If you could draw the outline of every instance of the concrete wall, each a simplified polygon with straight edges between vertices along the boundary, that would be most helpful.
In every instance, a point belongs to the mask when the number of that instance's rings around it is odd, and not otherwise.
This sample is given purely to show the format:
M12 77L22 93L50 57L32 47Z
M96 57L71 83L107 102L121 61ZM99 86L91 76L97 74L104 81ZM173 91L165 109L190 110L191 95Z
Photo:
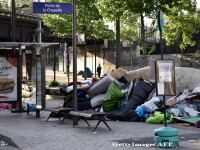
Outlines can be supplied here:
M152 78L155 78L155 60L160 59L161 59L161 55L148 55L148 66L150 66L152 68L151 75ZM173 59L175 63L175 67L180 67L181 65L181 59L180 61L181 55L179 54L166 54L162 57L164 57L164 59Z
M115 70L116 59L116 55L115 48L103 48L100 46L96 47L92 46L88 46L87 57L87 67L91 69L91 70L95 75L95 49L96 51L96 56L97 54L96 61L96 65L101 64L102 68L102 73L107 73L109 74L114 68ZM144 67L143 62L144 64L144 59L142 55L139 55L139 48L137 47L132 47L132 49L129 47L125 47L121 48L121 68L125 69L125 70L129 71L137 69ZM180 54L164 54L164 59L173 59L175 62L175 66L178 67L182 66L183 67L189 67L196 68L200 69L200 62L199 60L200 54L196 54L192 53L194 54L183 54L182 58ZM84 47L79 47L81 46L77 47L77 68L78 72L84 70ZM155 60L161 58L161 56L159 55L148 55L147 57L148 67L149 65L152 69L152 77L154 77L155 64ZM73 60L72 61L73 56L72 49L70 46L69 51L69 56L71 64L70 65L70 72L74 71L73 70L73 64L72 66ZM63 69L63 64L62 66L63 61L61 58L59 61L60 65L59 66L59 70L62 71Z
M94 75L95 73L95 50L96 52L96 69L100 63L101 65L102 66L103 66L103 55L102 50L100 46L87 46L87 54L86 65L93 73ZM77 72L82 71L84 71L84 62L85 48L84 46L81 46L77 47ZM72 47L69 47L68 52L69 50L69 58L71 63L70 64L70 72L73 72L73 51ZM104 68L102 67L102 73L104 70Z

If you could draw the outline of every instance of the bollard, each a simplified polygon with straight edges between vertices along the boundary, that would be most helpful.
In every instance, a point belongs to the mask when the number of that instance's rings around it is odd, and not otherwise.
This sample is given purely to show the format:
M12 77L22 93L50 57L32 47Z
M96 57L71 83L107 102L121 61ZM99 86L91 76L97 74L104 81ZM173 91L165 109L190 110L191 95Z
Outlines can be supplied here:
M155 147L160 148L175 148L179 147L178 131L179 130L169 127L161 127L161 128L154 130L155 134L155 138L154 139L155 143Z

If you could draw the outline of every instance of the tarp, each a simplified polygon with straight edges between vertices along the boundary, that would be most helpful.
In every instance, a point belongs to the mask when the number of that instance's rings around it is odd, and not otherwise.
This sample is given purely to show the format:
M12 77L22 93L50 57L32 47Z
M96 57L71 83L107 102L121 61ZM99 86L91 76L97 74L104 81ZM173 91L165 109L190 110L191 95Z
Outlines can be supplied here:
M200 69L196 69L187 67L176 67L175 70L176 87L176 91L178 94L178 92L182 93L184 89L192 90L196 87L200 87Z
M127 100L124 104L124 105L113 111L110 111L113 113L119 116L121 116L121 117L126 115L126 113L132 109L134 110L139 106L143 104L146 100L151 92L154 88L150 83L145 82L142 78L138 78L135 83L133 88L132 89L132 90Z
M155 124L164 123L165 119L164 121L164 113L163 112L155 111L154 114L154 116L150 116L150 117L146 119L146 123L153 124ZM172 114L168 113L166 113L166 123L168 123L172 122L173 116Z
M115 80L112 76L108 75L106 76L102 79L89 88L87 92L94 95L98 95L103 93L107 93L106 92L111 83Z
M99 95L98 95L92 98L90 101L92 107L96 107L102 104L105 96L107 94L101 94Z
M110 111L114 109L118 108L118 104L120 100L124 98L125 96L119 89L115 83L114 81L109 87L104 98L104 100L102 104L103 111L106 112Z
M89 68L88 69L87 67L85 72L83 72L82 77L85 77L86 74L86 77L92 77L93 75L93 74Z
M147 66L147 67L142 68L134 70L135 71L130 71L126 73L127 75L128 80L133 80L137 78L141 77L145 79L150 79L151 77L151 71L152 71L151 67Z
M199 119L200 121L200 116L196 116L198 117L175 117L175 119L185 122L192 123L193 124L197 122Z

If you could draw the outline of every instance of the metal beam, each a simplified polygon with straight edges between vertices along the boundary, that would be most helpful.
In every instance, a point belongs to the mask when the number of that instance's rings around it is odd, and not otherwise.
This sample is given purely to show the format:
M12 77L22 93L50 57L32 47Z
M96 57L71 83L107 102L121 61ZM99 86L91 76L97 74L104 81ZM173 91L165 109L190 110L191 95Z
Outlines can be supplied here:
M14 42L16 41L16 37L15 30L16 30L15 26L15 22L16 18L15 19L16 15L15 17L16 13L15 2L15 0L12 0L12 6L11 19L11 30L12 28L11 33L11 41Z
M73 48L73 105L75 112L78 108L77 107L77 50L76 43L77 45L76 32L76 0L73 0L73 18L72 16L73 24L73 42L72 40Z

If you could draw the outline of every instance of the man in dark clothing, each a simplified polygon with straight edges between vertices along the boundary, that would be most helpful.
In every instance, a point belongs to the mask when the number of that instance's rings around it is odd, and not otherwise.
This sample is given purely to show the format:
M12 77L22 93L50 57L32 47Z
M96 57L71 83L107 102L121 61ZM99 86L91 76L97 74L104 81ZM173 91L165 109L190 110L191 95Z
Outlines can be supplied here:
M100 78L101 74L101 69L102 69L99 63L99 66L97 68L98 77Z

